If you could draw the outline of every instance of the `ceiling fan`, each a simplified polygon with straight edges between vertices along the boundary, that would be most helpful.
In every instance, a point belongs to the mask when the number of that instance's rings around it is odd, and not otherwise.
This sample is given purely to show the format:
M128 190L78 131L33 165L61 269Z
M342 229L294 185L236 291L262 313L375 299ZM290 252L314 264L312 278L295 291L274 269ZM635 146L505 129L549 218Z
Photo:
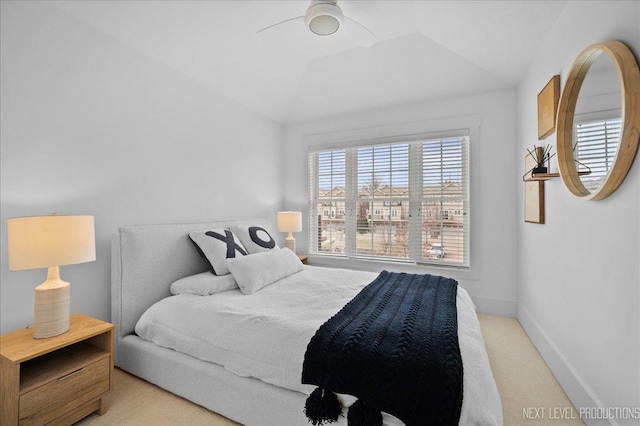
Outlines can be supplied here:
M296 21L303 20L306 27L313 33L319 36L328 36L336 33L344 27L344 31L348 32L356 39L358 43L368 47L377 41L375 34L370 30L355 20L344 15L336 0L312 0L304 15L288 19L268 26L256 32L260 33L280 25L290 23Z

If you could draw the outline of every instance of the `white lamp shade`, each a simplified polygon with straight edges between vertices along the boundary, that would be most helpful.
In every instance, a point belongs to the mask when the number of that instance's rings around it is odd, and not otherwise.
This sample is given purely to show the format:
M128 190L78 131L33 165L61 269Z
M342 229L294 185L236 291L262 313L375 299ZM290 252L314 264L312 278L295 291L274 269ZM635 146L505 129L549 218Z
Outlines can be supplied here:
M94 216L62 216L52 215L48 216L25 217L8 219L7 224L9 270L21 270L51 267L94 261L96 258Z
M302 229L302 213L298 211L283 211L277 213L277 227L279 232L300 232Z

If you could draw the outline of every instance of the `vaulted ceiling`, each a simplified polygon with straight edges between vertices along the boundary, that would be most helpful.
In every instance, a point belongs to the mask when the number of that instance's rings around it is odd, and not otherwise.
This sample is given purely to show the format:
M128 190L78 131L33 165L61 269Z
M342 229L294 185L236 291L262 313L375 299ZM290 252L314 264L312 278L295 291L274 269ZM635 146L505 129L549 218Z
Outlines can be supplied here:
M303 15L310 2L294 0L268 1L138 1L50 2L64 12L247 107L283 124L314 120L352 112L492 90L517 85L567 1L384 1L342 0L338 2L345 15L357 21L375 33L377 41L369 47L362 46L357 31L341 31L329 37L314 36L300 19L260 32L256 31L275 23Z

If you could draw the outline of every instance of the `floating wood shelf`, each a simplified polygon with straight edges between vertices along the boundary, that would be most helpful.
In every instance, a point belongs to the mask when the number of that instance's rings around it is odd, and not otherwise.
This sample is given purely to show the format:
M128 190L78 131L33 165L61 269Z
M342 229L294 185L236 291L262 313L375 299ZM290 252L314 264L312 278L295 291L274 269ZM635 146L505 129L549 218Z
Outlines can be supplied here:
M532 173L531 176L524 179L525 182L538 181L544 181L549 180L553 178L559 177L561 175L558 173ZM588 171L584 171L586 172L579 172L578 175L581 176L589 175L592 172Z

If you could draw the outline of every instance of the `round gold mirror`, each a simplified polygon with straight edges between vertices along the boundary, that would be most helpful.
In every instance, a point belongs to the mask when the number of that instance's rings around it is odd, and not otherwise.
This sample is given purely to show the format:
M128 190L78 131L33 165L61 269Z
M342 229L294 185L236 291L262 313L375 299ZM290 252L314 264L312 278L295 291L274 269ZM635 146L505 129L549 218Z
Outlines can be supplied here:
M558 166L563 182L573 195L590 200L602 200L615 191L625 178L634 160L640 139L640 70L632 53L623 43L616 41L607 41L589 46L574 61L560 100L557 123L557 146Z

